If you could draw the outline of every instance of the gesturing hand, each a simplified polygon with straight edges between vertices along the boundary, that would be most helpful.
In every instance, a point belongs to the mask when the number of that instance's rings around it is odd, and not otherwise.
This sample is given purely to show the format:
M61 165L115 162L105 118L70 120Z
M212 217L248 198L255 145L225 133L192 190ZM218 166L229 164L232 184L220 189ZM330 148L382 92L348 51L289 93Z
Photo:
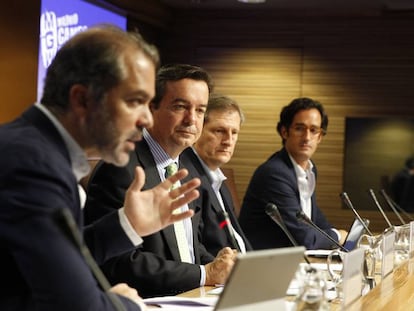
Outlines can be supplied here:
M200 185L200 180L195 178L177 188L170 190L173 184L187 176L189 171L182 169L152 189L141 191L145 181L145 173L141 167L136 167L134 179L126 193L124 205L124 211L135 231L141 236L145 236L154 233L175 222L192 216L194 212L191 210L176 214L172 212L181 206L190 202L198 197L199 193L195 188Z

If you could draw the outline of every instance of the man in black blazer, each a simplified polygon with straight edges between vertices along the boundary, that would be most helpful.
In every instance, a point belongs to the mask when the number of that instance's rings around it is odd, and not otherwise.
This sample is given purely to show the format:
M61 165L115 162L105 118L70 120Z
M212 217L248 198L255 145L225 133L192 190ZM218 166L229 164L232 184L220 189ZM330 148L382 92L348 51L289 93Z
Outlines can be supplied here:
M148 108L150 99L154 96L155 69L158 65L158 51L135 34L128 34L117 28L107 26L93 28L80 33L68 41L57 53L47 72L42 102L31 107L13 122L0 127L0 230L1 250L0 263L3 286L0 295L0 310L60 310L121 310L113 304L113 298L127 310L141 310L139 304L145 308L135 289L130 288L125 284L114 286L109 292L98 284L80 252L62 230L61 225L54 220L54 215L61 215L61 210L67 210L81 230L83 222L78 182L89 170L86 156L100 156L106 161L119 165L125 165L136 141L140 140L142 128L152 126L152 117ZM141 236L150 234L175 221L191 216L192 212L174 215L173 210L197 197L197 191L192 190L200 183L194 180L171 193L170 186L187 174L182 171L152 190L140 192L145 178L142 169L135 169L136 176L123 203L124 208L118 212L109 214L84 231L85 240L98 263L132 249L142 241Z
M333 228L317 205L315 191L317 170L311 159L327 130L328 118L321 104L309 98L297 98L282 109L279 122L277 126L277 130L282 139L283 148L274 154L264 163L257 168L251 179L242 204L239 221L254 249L261 249L292 246L291 242L280 228L265 212L265 208L268 203L272 203L277 206L285 223L287 228L298 243L309 249L329 249L333 247L332 242L316 230L296 218L296 212L303 211L319 227L342 244L346 236L347 232L343 230L337 230Z
M183 157L188 157L191 162L201 181L201 185L199 189L202 198L208 202L204 204L202 211L203 219L201 231L201 235L202 243L210 253L216 254L224 247L228 246L237 249L243 253L252 249L240 226L234 210L234 206L230 191L224 182L226 178L219 168L230 161L236 145L241 125L244 120L244 116L237 102L226 96L215 94L210 97L206 112L204 118L204 125L201 135L192 148L187 148L183 153ZM225 211L228 215L228 219L231 224L227 224L223 215Z
M125 191L132 181L134 168L141 165L147 176L144 189L150 189L165 179L165 168L173 161L181 167L187 167L188 163L180 157L181 152L196 141L200 135L211 86L210 77L202 68L190 65L174 64L162 67L158 72L156 80L156 95L151 104L151 109L155 124L144 133L144 139L136 145L136 149L125 169L108 164L100 163L90 179L88 189L88 199L85 209L85 218L90 222L100 219L106 213L122 206ZM234 253L230 248L224 249L214 258L198 240L198 230L201 219L201 200L196 204L189 204L189 208L194 210L195 214L189 223L185 224L187 242L192 262L183 262L179 252L175 229L171 226L144 238L144 243L134 251L112 258L101 267L112 283L125 282L136 288L142 296L172 295L204 285L223 284L234 263Z

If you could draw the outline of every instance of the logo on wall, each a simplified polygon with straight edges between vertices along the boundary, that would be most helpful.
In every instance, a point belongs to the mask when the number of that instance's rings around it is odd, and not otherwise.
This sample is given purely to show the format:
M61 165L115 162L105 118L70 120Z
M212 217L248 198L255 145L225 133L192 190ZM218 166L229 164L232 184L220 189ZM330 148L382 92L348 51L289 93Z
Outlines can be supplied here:
M57 17L54 11L46 11L41 15L40 22L40 52L44 68L46 68L50 65L58 50L68 39L77 33L85 30L89 27L85 25L79 25L79 17L77 13L71 14L67 14Z

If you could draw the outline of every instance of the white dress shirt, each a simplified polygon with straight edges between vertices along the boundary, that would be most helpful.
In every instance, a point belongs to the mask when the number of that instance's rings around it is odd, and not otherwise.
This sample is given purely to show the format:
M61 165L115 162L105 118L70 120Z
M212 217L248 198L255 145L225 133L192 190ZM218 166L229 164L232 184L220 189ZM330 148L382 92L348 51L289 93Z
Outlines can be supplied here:
M301 207L304 213L312 220L312 202L311 198L315 190L316 184L316 179L313 170L314 164L308 159L308 166L306 170L305 170L295 161L293 157L289 154L290 159L293 164L297 178L297 182L300 196L300 201ZM341 238L341 235L337 229L331 228L336 234L338 238L338 242Z
M224 202L221 195L220 190L222 184L227 178L223 173L219 167L215 170L211 170L201 158L193 148L195 154L196 154L205 170L207 173L211 183L214 192L220 204L221 209L226 213ZM246 253L246 247L243 238L239 234L234 228L232 224L228 224L234 235L237 243L242 253Z

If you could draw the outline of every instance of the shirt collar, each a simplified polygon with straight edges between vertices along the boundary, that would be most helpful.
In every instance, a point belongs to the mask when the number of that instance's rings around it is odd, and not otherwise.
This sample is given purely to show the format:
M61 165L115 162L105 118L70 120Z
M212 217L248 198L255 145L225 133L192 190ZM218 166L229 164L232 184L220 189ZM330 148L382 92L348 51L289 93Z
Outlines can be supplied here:
M159 144L158 142L154 140L148 131L144 127L143 132L143 137L144 139L147 143L154 158L154 160L159 170L164 170L167 166L173 162L175 162L179 168L179 157L172 159L171 158L164 150Z
M194 148L193 149L194 153L195 153L200 161L201 164L206 172L209 179L214 189L218 191L221 187L222 184L227 178L223 173L219 167L215 170L211 170L204 161L198 154Z
M43 112L48 119L52 122L61 136L68 151L71 163L72 170L78 182L82 178L86 176L90 171L90 166L87 160L86 155L84 151L63 126L60 122L45 106L40 103L36 103L35 105L39 110Z
M311 173L313 169L313 165L312 161L308 160L308 162L309 164L307 169L305 170L304 171L303 167L298 164L291 155L292 154L288 153L290 159L293 165L297 177L307 177L307 175Z

